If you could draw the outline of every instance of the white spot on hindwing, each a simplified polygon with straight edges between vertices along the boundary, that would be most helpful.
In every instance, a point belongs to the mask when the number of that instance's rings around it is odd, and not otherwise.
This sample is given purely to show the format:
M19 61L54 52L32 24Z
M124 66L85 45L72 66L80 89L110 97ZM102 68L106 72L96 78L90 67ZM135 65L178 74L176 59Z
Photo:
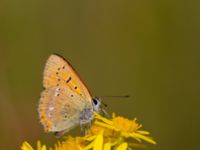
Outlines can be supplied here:
M55 110L53 109L55 108L51 106L50 108L49 106L49 111Z
M47 115L50 119L51 118L52 112L55 108L51 106L48 108Z
M56 91L54 95L55 96L59 96L59 94L60 88L58 87L57 86Z

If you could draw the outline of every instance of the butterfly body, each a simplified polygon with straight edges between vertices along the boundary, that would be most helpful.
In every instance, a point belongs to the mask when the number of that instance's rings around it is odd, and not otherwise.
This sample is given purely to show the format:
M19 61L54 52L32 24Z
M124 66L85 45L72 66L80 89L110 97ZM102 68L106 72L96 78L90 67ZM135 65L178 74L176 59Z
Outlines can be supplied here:
M78 125L90 123L93 119L93 111L99 112L100 102L97 98L93 99L89 91L79 77L75 71L69 63L65 59L58 55L52 54L47 61L44 71L44 75L43 82L44 90L41 94L38 111L39 113L39 118L45 130L45 131L59 133L66 132Z

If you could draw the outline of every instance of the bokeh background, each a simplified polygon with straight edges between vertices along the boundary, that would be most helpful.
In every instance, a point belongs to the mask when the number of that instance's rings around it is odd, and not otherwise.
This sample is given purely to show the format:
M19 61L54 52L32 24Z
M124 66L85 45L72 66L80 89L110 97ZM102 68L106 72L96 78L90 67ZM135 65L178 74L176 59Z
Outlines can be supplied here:
M19 149L22 141L26 140L35 146L37 139L52 146L56 140L53 134L45 134L38 120L37 109L39 96L42 89L42 74L45 62L50 54L56 52L65 57L71 62L94 95L119 95L130 94L132 98L119 100L113 99L107 99L103 101L109 105L108 110L129 118L137 117L144 127L144 129L148 130L158 143L156 146L149 146L149 149L156 150L180 150L196 149L199 147L200 123L199 117L200 113L199 109L200 103L200 43L200 1L154 0L155 1L114 0L110 1L102 0L101 1L87 0L83 1L79 0L61 0L57 1L51 0L22 0L18 1L10 0L1 0L0 3L0 145L1 149Z

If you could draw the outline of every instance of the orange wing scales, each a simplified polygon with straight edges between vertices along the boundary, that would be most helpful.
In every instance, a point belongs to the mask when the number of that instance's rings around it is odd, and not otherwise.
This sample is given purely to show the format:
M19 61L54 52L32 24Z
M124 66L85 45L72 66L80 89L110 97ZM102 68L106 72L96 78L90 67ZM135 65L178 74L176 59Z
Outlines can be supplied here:
M46 115L46 111L47 107L46 107L49 96L47 98L46 94L47 96L47 92L46 90L42 92L39 104L39 115L40 121L43 125L45 130L45 132L49 132L50 131L52 127L52 123L48 116Z
M91 96L88 90L79 78L77 74L75 72L71 67L69 63L67 62L62 58L56 55L51 55L47 61L45 68L44 75L43 84L45 88L56 86L63 86L63 87L67 86L73 91L83 97L84 100L88 100L91 101Z
M81 97L77 94L75 92L73 97L71 97L71 93L69 88L67 88L61 87L63 88L56 87L52 87L43 91L41 95L39 106L39 114L40 120L44 127L47 132L51 131L55 131L64 129L66 127L70 127L70 125L74 125L71 122L66 124L65 121L66 119L70 120L73 115L76 114L75 116L78 117L74 120L78 121L79 116L77 114L82 110L84 106L82 101L80 101ZM77 121L76 124L78 123Z

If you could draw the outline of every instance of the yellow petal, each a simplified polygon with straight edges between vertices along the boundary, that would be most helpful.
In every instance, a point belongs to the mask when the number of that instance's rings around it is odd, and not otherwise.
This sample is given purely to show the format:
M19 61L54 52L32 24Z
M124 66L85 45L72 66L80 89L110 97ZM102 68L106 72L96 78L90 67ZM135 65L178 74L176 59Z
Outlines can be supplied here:
M113 122L110 120L101 116L98 114L94 112L95 116L95 118L100 120L110 125L113 125Z
M150 143L155 144L157 143L154 141L154 140L147 136L142 135L138 133L130 133L131 137L136 138L138 138Z
M122 142L122 144L118 146L116 150L127 150L128 144L124 142L123 144Z
M97 136L94 142L93 150L102 150L103 146L103 136L104 135L101 134L97 135Z
M88 141L92 141L97 137L95 136L84 136L86 137L81 137L81 139Z
M46 150L46 146L44 144L43 147L40 141L37 141L37 150Z
M132 137L133 138L139 142L141 143L142 142L140 138L136 136L133 136L133 134L124 132L122 132L121 135L126 138Z
M144 135L148 135L151 134L147 131L141 130L139 130L136 132Z
M91 150L94 146L94 141L92 141L92 142L88 144L88 145L83 148L82 149L79 145L79 150Z
M113 130L120 131L118 129L113 126L102 122L96 121L94 123L100 126Z
M37 141L37 150L41 150L42 146L41 147L41 142L39 141Z
M42 150L46 150L46 145L43 145L41 149Z
M108 143L104 144L104 149L102 150L111 150L111 143Z
M81 150L88 150L90 149L82 148L82 147L78 145L78 149ZM90 150L92 148L91 146Z
M33 150L32 146L27 142L25 142L27 141L23 142L23 144L21 148L23 150Z

